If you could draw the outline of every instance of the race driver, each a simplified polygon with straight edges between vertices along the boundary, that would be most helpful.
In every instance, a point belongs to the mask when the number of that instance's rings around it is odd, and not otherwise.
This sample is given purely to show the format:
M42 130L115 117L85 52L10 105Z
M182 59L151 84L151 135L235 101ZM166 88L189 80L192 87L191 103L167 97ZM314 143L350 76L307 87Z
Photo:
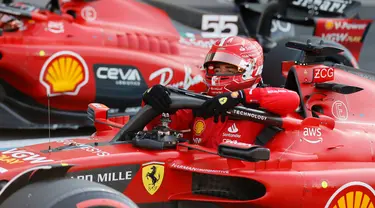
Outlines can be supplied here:
M263 64L263 52L262 48L257 41L236 36L230 36L217 41L211 48L206 56L203 66L205 69L205 82L207 86L207 90L206 94L213 97L204 103L200 109L194 112L190 109L181 109L170 115L171 122L169 128L177 130L191 130L189 137L191 142L210 148L216 148L222 142L226 140L253 144L260 131L264 128L263 124L242 120L230 120L226 115L226 111L238 105L251 106L255 106L280 115L285 115L294 111L299 107L300 99L297 93L283 88L263 87L261 75ZM159 112L169 112L169 104L172 102L169 96L170 92L167 88L161 85L155 85L146 91L143 96L143 102L151 106ZM146 128L151 129L161 121L157 118L148 124Z

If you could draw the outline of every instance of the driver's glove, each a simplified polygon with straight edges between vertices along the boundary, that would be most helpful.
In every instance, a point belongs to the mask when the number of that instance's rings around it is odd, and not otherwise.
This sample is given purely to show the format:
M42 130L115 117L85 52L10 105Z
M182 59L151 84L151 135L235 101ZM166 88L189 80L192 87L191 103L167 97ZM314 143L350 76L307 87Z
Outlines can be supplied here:
M202 118L206 119L213 116L215 121L213 122L218 123L219 118L221 115L221 122L225 122L225 119L228 114L227 113L228 110L233 108L244 101L244 93L241 89L240 91L230 92L224 93L216 96L208 100L203 103L200 109L200 114L204 117Z
M165 86L158 84L159 85L155 85L147 90L143 93L143 99L144 103L149 105L159 113L164 112L169 112L169 107L171 103L170 92Z

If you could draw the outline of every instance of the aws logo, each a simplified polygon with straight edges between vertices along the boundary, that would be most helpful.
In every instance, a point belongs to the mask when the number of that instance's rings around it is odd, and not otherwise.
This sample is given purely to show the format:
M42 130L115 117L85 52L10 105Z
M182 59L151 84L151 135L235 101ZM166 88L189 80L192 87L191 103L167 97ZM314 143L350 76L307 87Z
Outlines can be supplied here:
M47 92L50 96L67 95L77 95L82 87L88 83L88 69L87 65L82 57L76 53L69 51L61 51L54 54L50 57L46 61L43 66L40 75L40 81L42 85L46 88Z

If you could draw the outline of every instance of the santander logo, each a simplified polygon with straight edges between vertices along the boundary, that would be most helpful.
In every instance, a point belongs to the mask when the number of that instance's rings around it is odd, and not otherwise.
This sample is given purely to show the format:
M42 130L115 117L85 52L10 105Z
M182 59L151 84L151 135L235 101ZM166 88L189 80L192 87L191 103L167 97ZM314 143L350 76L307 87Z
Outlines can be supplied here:
M228 127L227 131L230 133L223 133L224 138L225 137L226 137L234 138L232 137L239 138L242 136L240 134L236 134L239 132L239 129L237 128L235 123L233 123L232 126Z
M228 132L233 133L237 133L238 131L237 127L236 126L234 122L233 125L228 128Z

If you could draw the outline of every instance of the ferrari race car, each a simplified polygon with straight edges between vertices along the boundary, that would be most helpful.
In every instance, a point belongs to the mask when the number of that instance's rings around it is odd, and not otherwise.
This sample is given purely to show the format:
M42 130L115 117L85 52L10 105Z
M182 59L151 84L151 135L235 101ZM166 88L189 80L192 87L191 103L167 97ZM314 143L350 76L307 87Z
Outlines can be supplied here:
M348 48L353 54L355 59L358 61L359 55L368 30L373 20L361 20L359 12L361 7L361 2L354 0L248 0L207 0L203 2L199 0L184 1L168 0L142 0L150 4L166 11L171 18L196 30L194 32L204 38L224 37L230 35L237 35L255 37L263 43L266 51L271 50L279 40L302 35L297 26L312 27L314 30L312 35L337 42ZM350 64L355 67L358 67L356 62L349 60Z
M265 130L258 135L254 144L237 142L235 135L249 129L238 129L238 132L223 134L223 140L216 150L187 142L184 136L190 132L179 132L168 127L169 114L162 114L160 118L161 124L153 129L143 128L152 120L161 115L147 104L132 117L124 116L108 118L108 107L99 103L90 103L87 112L96 127L96 132L87 138L69 139L0 151L0 178L1 182L0 207L85 207L77 204L104 205L112 208L117 203L130 199L140 207L206 207L210 208L227 207L324 207L329 208L340 207L375 207L375 188L374 141L375 131L373 127L375 113L372 108L374 94L373 90L375 75L366 71L338 64L331 66L322 64L325 56L343 52L338 48L299 42L289 42L285 45L294 50L300 50L303 54L298 61L283 61L283 74L286 78L285 88L296 91L301 99L300 107L293 113L283 117L262 110L238 106L228 111L232 119L241 119L265 124ZM171 109L197 109L208 97L181 89L171 87ZM201 128L205 121L199 119L193 128ZM118 192L128 198L119 198Z
M186 25L180 18L148 4L136 1L108 0L83 1L79 0L63 1L51 0L46 8L41 8L25 3L0 4L1 21L0 48L0 128L78 128L92 125L86 114L87 105L92 102L105 103L110 109L110 117L125 113L130 114L139 110L142 93L150 86L160 84L177 87L197 92L205 91L201 67L205 54L212 43L222 36L208 35L234 26L225 19L218 20L209 16L205 19L207 28L196 29L193 25ZM285 80L281 75L281 68L279 63L283 60L296 60L299 52L290 50L286 53L283 46L286 42L274 45L268 37L272 33L273 3L267 5L257 23L262 26L255 38L259 39L266 51L270 51L266 58L264 68L271 68L280 76L275 78L282 84ZM316 30L328 37L342 36L343 44L347 42L357 48L362 42L369 24L366 20L345 19L321 19ZM324 44L339 46L344 49L344 53L327 56L327 61L357 67L357 62L351 51L335 41L327 40ZM317 43L322 39L309 36L292 38L303 42L310 38ZM244 19L252 13L247 9L241 15ZM276 84L273 77L264 77L265 81ZM347 8L357 9L354 4L347 4ZM208 30L203 38L200 29ZM241 4L241 8L248 8L247 4ZM277 5L284 5L281 0ZM276 34L272 40L278 39Z

